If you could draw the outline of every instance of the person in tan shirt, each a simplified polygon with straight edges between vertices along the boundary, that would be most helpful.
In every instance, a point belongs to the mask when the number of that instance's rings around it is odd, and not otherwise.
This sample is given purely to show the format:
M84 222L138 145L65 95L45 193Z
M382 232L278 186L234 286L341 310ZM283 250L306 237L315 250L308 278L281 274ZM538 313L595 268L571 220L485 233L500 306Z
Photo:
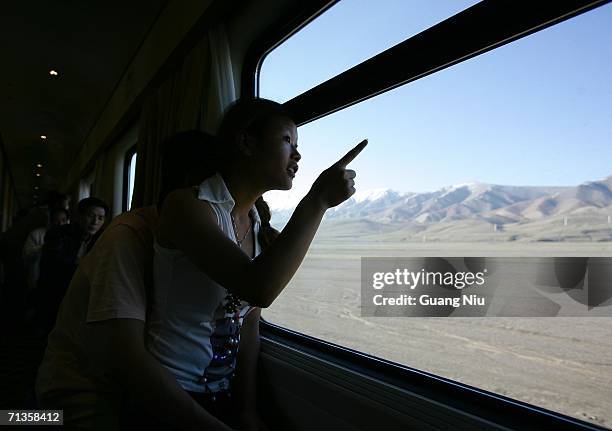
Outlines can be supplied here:
M113 430L131 427L130 410L144 406L161 416L153 422L162 423L165 414L182 419L172 425L187 430L195 424L220 424L184 392L172 377L146 350L144 342L144 330L147 319L147 299L150 295L154 236L158 223L157 204L125 213L114 219L87 255L81 260L60 307L56 323L48 338L48 344L36 380L36 396L40 408L64 409L64 423L70 429L95 430ZM162 185L160 193L160 203L168 192L179 186L201 182L202 166L210 155L211 137L201 132L191 131L177 135L165 145L166 151L162 158Z

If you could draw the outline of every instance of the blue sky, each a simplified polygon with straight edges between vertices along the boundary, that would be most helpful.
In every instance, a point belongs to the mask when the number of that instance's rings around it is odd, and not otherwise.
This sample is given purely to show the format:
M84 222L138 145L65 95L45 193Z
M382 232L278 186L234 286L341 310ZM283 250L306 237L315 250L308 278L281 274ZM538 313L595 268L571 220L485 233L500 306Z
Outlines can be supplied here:
M271 192L265 195L273 208L296 203L307 191L317 175L363 138L369 138L370 144L348 168L357 170L357 192L378 188L390 188L401 191L432 191L448 185L475 181L511 185L575 185L585 181L600 179L612 174L612 5L609 4L361 103L299 128L300 168L290 192ZM272 52L263 63L260 81L260 96L283 102L477 2L452 0L420 1L379 1L343 0Z

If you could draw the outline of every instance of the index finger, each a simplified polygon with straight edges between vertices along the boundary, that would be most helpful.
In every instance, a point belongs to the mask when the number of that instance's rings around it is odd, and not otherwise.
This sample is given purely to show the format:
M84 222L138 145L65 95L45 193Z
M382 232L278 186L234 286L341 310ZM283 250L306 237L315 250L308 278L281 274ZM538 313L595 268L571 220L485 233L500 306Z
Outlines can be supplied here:
M365 147L368 143L368 139L364 139L339 160L335 165L342 168L346 167L352 160L356 158L356 157Z

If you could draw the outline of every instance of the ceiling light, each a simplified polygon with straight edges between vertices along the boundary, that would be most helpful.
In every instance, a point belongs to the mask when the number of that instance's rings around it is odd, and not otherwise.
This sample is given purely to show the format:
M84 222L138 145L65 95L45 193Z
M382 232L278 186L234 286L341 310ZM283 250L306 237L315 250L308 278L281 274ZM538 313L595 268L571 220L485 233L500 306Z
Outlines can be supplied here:
M39 137L43 140L46 140L47 138L47 136L46 135L42 135Z
M40 188L38 186L34 186L34 190L38 190Z
M49 73L52 76L57 76L58 74L58 72L54 70L50 70Z
M43 165L39 163L37 164L36 165L37 168L42 168L43 166Z
M40 173L36 173L35 175L36 177L40 177L42 175Z

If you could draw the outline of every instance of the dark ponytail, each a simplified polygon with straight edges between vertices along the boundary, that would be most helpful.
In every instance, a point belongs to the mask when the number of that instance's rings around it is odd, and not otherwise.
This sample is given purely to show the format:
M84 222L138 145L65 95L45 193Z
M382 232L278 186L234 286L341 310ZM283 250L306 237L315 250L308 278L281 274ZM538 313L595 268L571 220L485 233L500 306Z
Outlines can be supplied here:
M266 249L276 238L280 233L270 225L271 213L268 205L263 198L260 196L255 203L255 205L261 220L261 227L259 233L258 240L260 244L262 251Z

